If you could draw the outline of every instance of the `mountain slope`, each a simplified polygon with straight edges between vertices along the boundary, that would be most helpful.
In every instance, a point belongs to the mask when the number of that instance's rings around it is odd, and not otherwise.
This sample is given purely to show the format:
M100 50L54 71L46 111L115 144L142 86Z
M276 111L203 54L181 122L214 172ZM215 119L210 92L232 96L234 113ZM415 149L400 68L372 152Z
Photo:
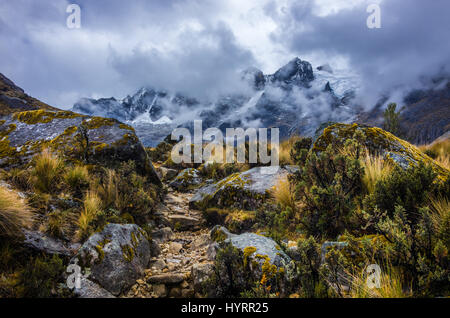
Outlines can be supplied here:
M446 81L445 85L438 85L438 88L423 90L415 90L409 93L404 99L404 104L399 106L402 106L400 123L401 125L402 137L412 143L417 144L425 144L430 143L450 130L450 81ZM382 127L383 123L383 110L381 106L374 108L372 111L359 115L358 122L374 126Z
M46 104L26 94L21 88L17 86L9 79L0 73L0 115L4 115L9 114L15 112L33 110L41 109L54 110L59 110Z

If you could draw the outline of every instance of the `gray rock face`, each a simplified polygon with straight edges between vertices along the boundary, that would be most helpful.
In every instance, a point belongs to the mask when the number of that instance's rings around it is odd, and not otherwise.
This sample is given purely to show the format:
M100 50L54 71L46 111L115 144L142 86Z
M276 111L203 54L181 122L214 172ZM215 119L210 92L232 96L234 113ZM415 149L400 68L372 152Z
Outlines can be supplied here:
M172 227L175 229L183 231L186 230L193 230L198 228L201 222L202 221L197 218L184 215L170 215L168 218L170 222Z
M31 248L44 253L49 254L54 254L66 256L71 256L75 254L77 249L81 246L78 244L67 244L62 241L61 240L46 236L46 235L40 232L35 231L23 230L25 238L24 241L24 245Z
M170 180L176 176L177 176L178 172L177 170L163 167L159 167L158 170L158 171L160 175L162 180Z
M97 283L102 287L114 295L118 295L133 284L137 278L141 277L150 260L150 245L143 230L134 224L107 224L102 232L93 234L83 245L73 260L72 263L76 258L80 260L79 264L84 267L89 267L91 271L89 279Z
M173 233L170 227L163 227L165 228L158 229L154 231L151 233L152 237L153 240L159 243L163 243L169 240L173 235Z
M238 235L230 233L226 228L219 226L215 226L211 232L211 236L213 239L219 237L226 237L225 242L229 242L235 247L243 251L248 247L254 247L255 249L254 254L264 255L268 257L271 264L278 266L276 267L287 266L291 261L289 256L285 254L277 243L271 239L254 233L245 233Z
M107 166L123 161L134 160L138 169L149 176L156 183L161 183L143 146L137 137L132 127L121 123L114 119L87 116L67 111L60 111L56 112L44 110L34 110L7 115L0 118L0 135L3 145L0 152L0 167L18 166L28 163L30 159L44 148L48 148L60 154L67 160L80 161Z
M197 292L203 292L203 284L210 278L213 273L214 269L214 265L210 263L204 263L200 264L194 264L191 269L191 275L193 282L194 291Z
M292 173L296 168L290 167L288 169L277 166L271 166L269 167L257 167L241 173L236 173L220 181L203 187L197 190L196 194L192 197L189 203L190 207L201 209L205 207L231 207L240 208L248 210L252 210L258 207L269 194L269 190L276 185L279 179L285 177L288 173Z
M199 174L199 171L193 168L189 168L181 171L169 185L173 188L179 191L183 191L189 189L189 187L195 186L201 183L202 180Z
M310 82L314 80L314 76L312 67L309 62L300 60L299 58L295 58L287 64L281 68L274 74L269 78L273 81L283 82L287 84L291 84L293 83L302 85L306 85Z
M169 273L165 274L155 275L148 278L147 281L150 284L173 284L171 285L182 283L185 278L186 277L182 274L173 273Z
M336 150L344 144L347 139L355 138L361 140L361 144L365 146L371 153L379 155L397 164L401 168L406 169L410 166L416 166L421 163L430 164L435 172L443 176L447 175L448 171L434 162L434 161L411 144L379 128L355 124L348 124L336 123L324 129L322 134L315 142L313 146L314 151L319 152L325 150L329 144Z
M80 283L80 288L75 288L74 290L74 294L80 298L115 298L115 296L114 296L106 290L101 287L97 284L83 277L82 276Z
M291 285L295 282L297 276L294 263L289 256L284 253L278 244L271 239L254 233L246 233L238 235L232 234L223 227L217 225L211 232L211 238L219 243L217 252L214 263L215 269L211 276L214 286L206 286L207 292L214 296L221 297L237 291L250 290L256 282L260 282L263 276L268 280L268 284L273 287L272 292L280 292L282 296L288 293Z

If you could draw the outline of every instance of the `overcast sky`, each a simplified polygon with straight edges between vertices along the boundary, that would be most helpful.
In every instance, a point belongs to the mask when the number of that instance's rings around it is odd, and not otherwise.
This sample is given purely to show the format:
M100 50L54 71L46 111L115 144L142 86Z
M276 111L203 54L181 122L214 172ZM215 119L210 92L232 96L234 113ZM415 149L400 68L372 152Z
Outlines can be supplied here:
M417 85L419 78L432 75L450 66L450 1L446 0L171 0L13 0L1 0L0 5L0 71L32 95L56 107L69 108L81 97L123 97L145 85L188 92L197 95L222 92L226 88L232 88L237 72L250 66L257 67L270 74L296 56L311 62L314 67L328 62L333 68L345 68L357 72L363 79L365 96L376 95L389 87L409 87ZM366 27L367 5L379 2L381 9L381 29L370 29ZM66 8L71 2L81 6L81 29L68 29Z

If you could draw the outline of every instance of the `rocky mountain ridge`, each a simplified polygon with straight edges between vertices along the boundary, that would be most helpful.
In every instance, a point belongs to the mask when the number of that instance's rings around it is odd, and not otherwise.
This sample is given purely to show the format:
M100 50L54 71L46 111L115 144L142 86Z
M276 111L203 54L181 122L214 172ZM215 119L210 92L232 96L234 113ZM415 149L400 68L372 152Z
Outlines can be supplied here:
M241 85L247 88L244 93L231 94L220 96L215 100L207 101L177 93L151 88L141 88L136 93L121 100L113 98L91 99L83 98L73 106L72 110L84 114L111 117L126 122L135 128L138 135L145 146L155 146L169 134L174 127L183 126L191 128L193 119L203 119L203 128L218 127L222 129L229 127L280 127L282 138L298 133L312 135L319 124L325 121L349 121L354 115L354 110L349 106L352 95L357 87L355 79L350 76L335 75L329 66L314 70L309 62L295 58L273 74L267 75L255 68L248 68L242 72Z

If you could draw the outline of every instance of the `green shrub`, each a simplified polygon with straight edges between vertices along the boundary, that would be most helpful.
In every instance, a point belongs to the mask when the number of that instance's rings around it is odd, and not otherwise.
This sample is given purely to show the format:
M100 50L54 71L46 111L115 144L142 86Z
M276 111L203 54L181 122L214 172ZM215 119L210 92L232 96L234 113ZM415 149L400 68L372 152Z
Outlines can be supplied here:
M296 148L297 157L300 161L300 172L295 174L293 181L296 183L296 198L304 203L301 223L309 235L333 238L342 233L349 225L348 219L351 213L355 208L355 198L361 193L362 185L361 179L364 171L359 160L348 155L337 153L330 145L325 151L318 153L311 151L307 153L305 158L305 149L300 149ZM351 147L350 142L347 147ZM303 165L301 160L305 160Z
M36 190L43 193L55 193L58 187L61 177L64 166L62 160L58 157L56 155L52 154L50 150L44 149L41 154L37 155L34 159L34 166L31 172L31 182Z
M386 109L383 114L384 120L383 129L393 134L398 136L400 132L400 112L396 112L397 103L390 103Z
M30 261L26 263L25 268L20 272L19 284L21 291L20 293L22 297L45 298L58 296L58 284L63 281L63 273L66 271L62 260L59 256L55 255L52 257L45 257L43 256L30 259Z
M366 200L366 204L372 200L372 204L367 210L373 209L373 205L377 206L382 212L387 211L391 216L394 211L396 206L402 206L407 212L409 216L414 217L417 213L420 206L424 205L430 193L433 193L437 188L435 181L437 175L433 171L432 166L426 166L422 163L418 166L411 166L405 171L398 166L385 178L378 181L375 187L375 191L372 198Z

